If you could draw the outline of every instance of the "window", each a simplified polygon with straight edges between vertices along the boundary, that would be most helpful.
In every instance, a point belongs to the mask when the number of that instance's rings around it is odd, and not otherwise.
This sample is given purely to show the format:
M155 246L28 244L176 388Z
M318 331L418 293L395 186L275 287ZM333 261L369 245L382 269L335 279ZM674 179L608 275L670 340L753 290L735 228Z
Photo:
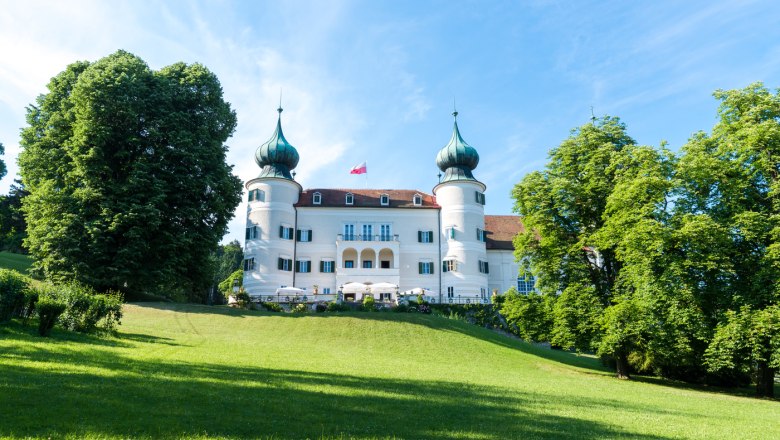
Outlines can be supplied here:
M255 264L255 259L253 258L248 258L243 261L243 268L245 271L249 271L254 270Z
M345 225L344 226L344 232L343 239L346 241L354 241L355 239L355 228L353 224L347 224Z
M303 273L310 273L311 271L311 262L308 260L300 260L296 261L296 272Z
M479 191L476 191L475 194L476 203L483 205L485 205L485 194Z
M456 228L453 226L449 226L451 227L446 228L446 233L448 238L452 240L456 239L455 238Z
M331 260L324 260L320 261L320 272L325 273L333 273L334 271L334 262Z
M354 268L354 260L345 260L344 263L344 268Z
M297 241L302 242L311 242L312 240L312 233L311 229L301 229L297 230Z
M454 296L454 288L453 286L449 286L448 288L447 286L447 297L449 298L453 298Z
M487 261L483 261L481 260L477 263L479 263L479 272L482 273L488 274L489 272L489 265Z
M315 205L320 205L321 203L322 198L321 193L317 192L315 192L312 196L312 203Z
M383 224L381 225L380 226L380 241L391 241L392 239L391 225L389 224Z
M385 194L382 194L380 197L380 204L383 206L388 206L389 204L389 195Z
M422 196L418 194L415 194L413 197L413 203L415 206L419 206L422 205Z
M524 278L517 278L517 289L519 293L524 294L528 294L535 291L535 277L531 276L528 276Z
M294 235L294 231L292 227L287 227L281 224L280 229L280 238L285 239L292 240Z
M433 262L419 262L418 264L419 274L433 274L434 272L434 267Z
M329 294L331 293L331 289L329 288L323 288L323 294Z
M480 288L480 295L482 299L486 299L487 297L487 289L483 287L484 288Z
M481 242L486 242L486 231L480 228L477 228L477 240Z
M433 231L418 231L418 242L423 243L433 243Z
M288 271L292 271L293 268L292 259L288 259L280 257L278 260L278 268L279 270Z
M347 205L353 205L354 203L354 195L351 193L347 193L345 199L346 206Z
M370 241L372 240L373 230L372 225L368 224L364 224L363 226L362 224L362 240L365 241Z
M259 230L258 226L254 225L246 228L246 232L245 237L246 240L255 239L259 238Z
M442 266L442 271L445 272L456 271L457 269L457 261L453 259L448 259L450 260L444 260Z
M390 267L390 261L388 260L384 260L380 261L380 268L385 269L389 269Z
M264 201L264 193L263 191L258 189L253 189L255 190L250 190L248 193L248 200L249 202L256 201Z
M373 261L371 260L363 260L362 263L362 268L367 269L369 269L373 267Z

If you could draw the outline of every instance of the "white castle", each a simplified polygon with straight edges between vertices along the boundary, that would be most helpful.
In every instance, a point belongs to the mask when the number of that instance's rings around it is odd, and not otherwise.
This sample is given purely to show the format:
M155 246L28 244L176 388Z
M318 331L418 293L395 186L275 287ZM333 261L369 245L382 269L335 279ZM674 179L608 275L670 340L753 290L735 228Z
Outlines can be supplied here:
M285 302L330 300L359 301L371 294L377 301L394 302L404 295L423 295L433 303L488 303L493 292L502 293L514 285L522 291L532 286L518 278L518 264L514 261L512 239L522 228L519 216L493 216L484 214L486 186L471 174L480 160L477 151L463 140L459 132L456 111L452 138L437 154L436 163L443 173L431 194L417 190L377 189L303 189L291 172L298 165L299 153L283 136L280 107L279 117L274 135L257 149L254 159L261 169L259 176L246 182L248 201L243 286L250 296L263 301Z

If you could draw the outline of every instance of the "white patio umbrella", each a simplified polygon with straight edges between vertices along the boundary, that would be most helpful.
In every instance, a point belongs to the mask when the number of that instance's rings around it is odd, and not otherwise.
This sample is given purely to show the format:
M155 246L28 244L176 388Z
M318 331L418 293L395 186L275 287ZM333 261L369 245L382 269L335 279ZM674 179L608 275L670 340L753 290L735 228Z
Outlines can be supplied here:
M352 282L351 283L347 283L342 286L341 291L344 293L363 293L367 292L367 285L362 283Z
M371 285L371 291L375 293L394 293L398 290L398 286L390 283L381 282L377 283Z

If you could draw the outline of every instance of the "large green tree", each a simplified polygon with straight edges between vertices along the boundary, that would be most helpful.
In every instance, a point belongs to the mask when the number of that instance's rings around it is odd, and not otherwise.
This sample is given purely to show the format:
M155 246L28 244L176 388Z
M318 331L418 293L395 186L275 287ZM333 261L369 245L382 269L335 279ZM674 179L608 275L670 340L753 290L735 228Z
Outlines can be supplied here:
M77 61L50 81L47 92L28 108L27 126L23 131L19 161L21 177L29 193L23 207L28 223L28 236L25 243L44 276L57 281L74 279L101 290L114 289L129 293L150 292L202 300L212 280L210 259L240 199L241 183L225 160L225 142L235 129L237 116L223 98L221 86L216 76L201 64L178 63L153 72L142 59L122 50L92 63Z
M4 177L7 172L7 169L5 164L3 160L0 160L0 178ZM0 143L0 155L4 155L4 147L2 143Z
M773 395L775 374L780 360L770 354L776 352L779 336L777 307L780 302L780 91L771 92L759 82L742 89L715 92L715 96L721 103L718 112L719 119L710 135L699 133L684 148L684 155L681 159L681 171L684 175L684 196L680 199L691 213L706 217L727 233L728 244L717 250L728 258L730 265L721 267L717 275L726 282L725 297L713 311L720 321L709 355L708 364L713 371L728 369L731 365L724 361L728 338L736 338L733 345L748 344L746 350L754 355L744 356L745 351L736 350L732 353L737 369L754 369L758 395Z
M11 186L8 195L4 196L0 196L0 249L17 253L27 253L23 246L23 241L26 236L26 222L22 210L22 202L28 193L22 184L20 180L15 180Z
M537 279L537 287L543 294L556 296L551 342L556 345L586 350L598 349L603 333L604 310L622 301L617 284L622 265L612 247L599 247L598 235L604 226L607 201L615 186L618 169L615 164L635 142L628 135L624 124L614 117L602 117L573 130L571 136L550 152L550 160L545 170L528 174L514 189L515 209L522 217L527 231L515 238L516 256ZM616 360L618 377L628 378L629 343L615 342L606 352Z

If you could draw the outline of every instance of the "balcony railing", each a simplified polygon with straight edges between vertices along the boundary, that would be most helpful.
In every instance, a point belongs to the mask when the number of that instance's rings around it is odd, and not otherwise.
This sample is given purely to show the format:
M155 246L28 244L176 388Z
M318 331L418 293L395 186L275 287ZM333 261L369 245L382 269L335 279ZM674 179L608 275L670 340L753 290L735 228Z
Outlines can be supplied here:
M380 242L399 241L399 236L396 234L375 234L371 235L353 234L337 234L337 241L378 241Z

